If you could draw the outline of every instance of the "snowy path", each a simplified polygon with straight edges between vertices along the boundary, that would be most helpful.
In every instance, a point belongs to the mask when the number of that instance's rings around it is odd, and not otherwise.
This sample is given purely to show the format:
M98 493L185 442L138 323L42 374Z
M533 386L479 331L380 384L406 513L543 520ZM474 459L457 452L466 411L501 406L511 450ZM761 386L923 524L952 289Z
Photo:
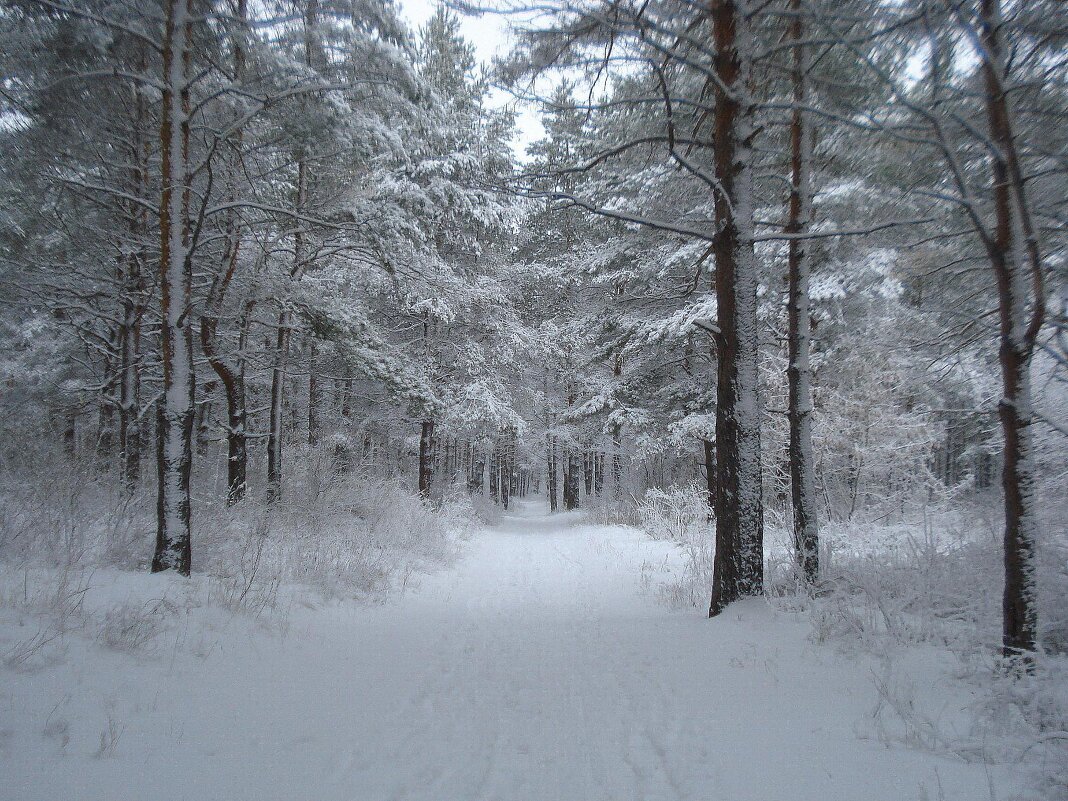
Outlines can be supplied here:
M138 799L374 801L564 801L688 799L707 801L893 801L931 797L975 801L989 797L984 769L856 736L876 701L866 669L806 640L807 627L757 601L739 605L717 620L666 608L641 586L642 566L662 566L670 548L625 529L587 526L578 517L545 517L532 504L470 542L461 561L395 601L369 609L350 604L294 612L285 642L261 633L228 638L205 655L143 659L131 671L128 657L99 651L91 668L77 663L36 675L6 675L0 713L0 799ZM102 727L86 721L94 709L101 721L110 713L123 731L111 757L95 759L87 749ZM62 748L54 735L42 735L47 715L70 718L72 743Z

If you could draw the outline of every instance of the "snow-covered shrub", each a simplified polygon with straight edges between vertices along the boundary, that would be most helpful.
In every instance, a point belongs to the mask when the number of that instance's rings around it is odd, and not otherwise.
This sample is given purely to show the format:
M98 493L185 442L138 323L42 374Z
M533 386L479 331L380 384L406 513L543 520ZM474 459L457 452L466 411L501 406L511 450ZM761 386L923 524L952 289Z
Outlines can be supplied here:
M476 519L486 525L495 525L501 521L504 513L502 507L486 494L468 495L464 492L462 496L458 494L454 500L462 499L469 503Z
M706 493L694 483L684 486L677 486L664 490L654 488L647 490L638 507L641 528L654 538L683 543L692 541L696 535L706 533L709 511Z
M1031 675L1009 675L1000 659L1002 559L1000 518L990 503L975 503L964 510L929 513L910 524L876 525L825 524L821 533L831 552L824 564L825 586L815 599L806 600L816 639L879 654L885 667L877 682L881 700L877 710L882 736L972 759L1030 763L1041 791L1060 798L1068 784L1068 657L1064 643L1064 623L1068 613L1068 543L1055 517L1046 516L1038 563L1040 638L1043 649ZM942 655L956 657L948 668L973 685L976 694L967 726L941 726L927 717L901 664L916 647L941 649Z
M641 511L642 501L628 491L623 491L618 501L614 496L611 489L605 489L601 495L588 496L583 498L583 510L590 521L602 525L623 525L642 526L642 515Z
M660 587L661 594L672 606L697 607L706 606L710 597L714 551L714 527L710 522L706 490L695 482L688 485L673 487L667 490L649 489L637 506L640 527L656 539L668 540L677 544L683 555L682 571L672 580Z
M269 505L253 496L230 508L221 499L205 505L194 524L194 570L208 573L217 582L217 599L223 606L257 612L274 605L279 586L292 583L311 586L328 595L374 595L404 584L413 572L447 561L453 554L456 539L468 531L476 514L466 496L446 498L438 508L424 501L399 482L332 470L328 459L306 459L296 463L284 487L284 502Z
M98 637L101 643L110 649L131 653L142 650L158 636L166 627L168 618L174 611L174 604L162 597L145 602L129 601L118 603L103 612L99 622Z
M147 489L129 492L91 462L65 464L62 470L33 469L27 464L9 466L0 472L0 562L11 565L20 564L85 567L111 565L132 568L146 564L151 554L146 548L154 530L154 508Z
M960 529L960 520L950 515L936 524L926 520L915 524L861 525L827 524L821 532L825 547L823 596L813 604L813 617L820 640L841 635L859 638L874 647L889 640L898 643L934 642L951 645L961 638L962 625L992 641L999 616L995 595L986 588L999 586L999 560L991 530L981 527Z
M1039 797L1064 798L1068 783L1068 545L1063 528L1064 500L1050 492L1043 516L1038 569L1042 653L1032 675L1009 677L1000 661L1002 561L1000 508L997 498L946 499L893 516L894 522L871 520L867 511L851 520L821 523L822 585L813 593L798 591L788 522L770 509L765 521L765 585L776 606L809 616L815 641L879 657L873 677L879 700L871 718L870 736L967 759L1030 764ZM669 604L704 608L710 596L715 527L709 524L700 486L650 492L639 506L643 528L653 536L680 544L683 562L674 580L659 589ZM963 699L949 720L929 709L931 691L922 681L940 671L956 676L974 688L971 702Z
M194 478L194 492L202 492L193 520L193 572L204 577L206 593L197 600L255 616L276 607L282 585L306 585L326 594L371 597L405 584L412 573L447 561L454 552L456 540L467 533L477 516L472 503L462 491L432 506L398 481L336 470L334 451L325 448L293 458L279 503L268 505L253 487L243 501L231 507L212 492L211 459L204 460ZM95 568L147 571L155 534L153 490L150 484L130 493L115 477L91 462L55 471L24 465L16 471L9 462L0 473L0 570L4 570L3 604L10 607L18 575L27 578L27 592L19 607L56 621L71 617L57 612L75 577ZM94 624L96 639L108 647L132 651L153 640L162 608L119 607L108 609ZM25 662L36 646L28 640L11 659ZM43 639L70 627L67 623L41 626Z
M0 643L0 658L6 667L14 669L27 669L52 660L62 648L66 634L83 629L89 624L89 615L85 608L85 597L90 587L91 572L67 566L58 570L28 569L17 570L5 564L0 571L0 613L15 620L20 634L14 640Z

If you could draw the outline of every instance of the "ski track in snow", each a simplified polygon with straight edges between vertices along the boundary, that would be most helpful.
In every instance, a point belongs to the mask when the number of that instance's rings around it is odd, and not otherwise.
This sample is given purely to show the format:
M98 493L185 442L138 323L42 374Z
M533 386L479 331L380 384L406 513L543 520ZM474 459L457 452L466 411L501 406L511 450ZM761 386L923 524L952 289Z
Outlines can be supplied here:
M672 548L630 529L587 525L579 514L545 516L538 505L520 503L516 513L471 540L457 565L425 578L402 598L372 608L349 603L293 612L289 636L219 631L220 642L205 656L129 657L89 646L84 659L72 651L62 664L30 674L5 672L0 707L0 798L264 801L268 799L331 801L669 801L912 801L926 797L978 801L989 797L984 767L858 737L877 700L868 667L807 640L808 625L757 600L739 603L711 622L695 611L670 610L641 588L642 567L671 561ZM91 755L109 713L122 729L111 757ZM49 718L70 720L70 745L42 734Z

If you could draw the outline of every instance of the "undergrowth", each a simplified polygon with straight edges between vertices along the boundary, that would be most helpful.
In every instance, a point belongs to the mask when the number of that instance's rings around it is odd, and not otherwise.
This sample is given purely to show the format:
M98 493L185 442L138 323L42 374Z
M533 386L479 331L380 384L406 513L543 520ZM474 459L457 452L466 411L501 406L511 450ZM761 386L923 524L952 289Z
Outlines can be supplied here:
M821 524L821 585L811 592L802 587L795 572L788 521L769 513L765 530L765 588L771 602L780 609L803 615L811 625L813 640L847 652L876 658L873 676L878 702L872 711L871 736L972 761L1024 765L1034 794L1025 798L1068 798L1068 542L1060 525L1063 503L1046 509L1038 568L1042 649L1031 672L1019 671L999 658L1002 572L1001 522L991 499L973 499L968 503L943 501L892 522L877 520L830 521ZM651 537L675 542L682 555L682 571L659 588L662 595L672 605L704 609L710 596L714 551L714 523L710 523L703 489L696 484L667 491L653 490L637 505L639 524ZM933 716L920 700L916 690L933 659L974 694L965 725ZM918 667L911 663L926 649L934 649Z
M164 631L171 629L183 610L200 606L251 617L272 625L284 625L288 605L311 594L322 600L346 597L372 602L406 586L413 575L450 561L479 515L463 491L430 505L419 498L398 480L337 471L331 453L325 449L298 460L284 487L284 501L269 505L254 492L233 506L205 489L211 482L207 475L194 482L197 512L193 521L193 577L147 576L154 540L154 494L151 486L128 492L109 472L90 462L62 471L0 470L0 610L21 634L13 640L0 641L0 662L10 669L34 669L61 658L67 636L76 632L113 651L150 653ZM110 597L108 587L116 583L115 571L131 574L128 597Z

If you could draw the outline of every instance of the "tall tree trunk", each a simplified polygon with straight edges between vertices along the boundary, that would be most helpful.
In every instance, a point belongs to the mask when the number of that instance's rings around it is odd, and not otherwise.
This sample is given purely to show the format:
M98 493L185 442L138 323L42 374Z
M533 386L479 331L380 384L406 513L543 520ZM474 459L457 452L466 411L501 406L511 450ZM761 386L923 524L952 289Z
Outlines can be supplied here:
M512 474L509 441L506 438L499 461L499 468L500 472L499 483L501 502L504 511L509 509L511 493L511 472Z
M267 502L271 503L281 498L283 473L282 472L283 419L286 374L293 324L293 312L287 305L283 305L279 315L275 360L272 372L271 401L267 449L268 462L267 471ZM320 52L317 39L318 11L318 0L309 0L304 8L303 20L304 28L304 62L307 67L313 68ZM308 176L307 155L301 146L297 153L297 175L294 208L298 216L304 212L308 196ZM305 255L305 233L299 220L294 235L294 257L289 276L294 283L300 281L306 268Z
M313 339L309 339L309 352L308 361L309 369L308 422L309 444L314 447L319 444L321 431L320 410L322 399L322 393L319 383L316 345Z
M795 237L789 241L788 270L788 390L789 452L794 549L799 573L808 584L815 584L819 577L819 550L812 434L812 389L811 384L809 287L810 267L806 243ZM806 115L808 56L803 40L804 32L801 0L791 0L792 19L789 33L795 43L791 73L794 105L791 122L791 186L787 232L798 238L807 231L810 214L810 179L811 147Z
M1029 665L1036 649L1038 624L1035 567L1038 527L1035 491L1035 449L1030 371L1031 357L1045 314L1042 264L1017 153L1007 90L1008 81L1001 38L1002 19L999 0L981 0L982 63L991 142L992 182L996 229L986 243L996 281L999 301L1000 329L999 359L1001 367L1003 395L998 409L1004 438L1003 490L1005 523L1004 536L1003 652L1007 658L1023 658Z
M473 446L472 460L468 488L469 492L473 494L480 494L484 491L485 479L484 475L486 467L486 454L484 448Z
M550 512L556 512L558 509L558 480L557 457L556 438L552 436L547 436L547 491L550 508Z
M163 84L160 138L161 181L160 224L160 273L163 392L159 417L157 536L152 571L174 570L188 576L191 568L191 513L190 486L195 388L191 322L189 316L192 292L192 273L189 255L189 182L188 167L189 128L190 0L166 0L163 48Z
M751 49L750 21L736 0L713 0L710 5L715 54L714 67L718 80L712 82L715 99L713 130L715 175L719 188L715 197L715 216L718 234L714 246L718 333L716 441L717 492L716 497L716 548L709 616L715 616L736 599L763 593L763 511L761 487L760 408L758 389L758 344L756 263L753 242L752 158L753 108L749 93Z
M121 364L119 380L119 447L123 483L127 490L133 490L140 482L141 440L140 395L140 312L132 301L124 304L124 320L121 341Z
M227 503L231 505L241 500L245 496L247 469L247 418L245 392L244 359L240 354L236 365L230 365L220 357L216 348L216 327L219 319L216 302L221 303L223 289L216 293L214 285L209 294L207 309L200 322L201 345L210 365L221 380L227 405ZM238 352L243 353L251 311L251 302L244 307L241 320Z
M430 498L433 479L433 473L432 454L434 446L434 422L430 420L422 421L419 445L418 488L419 495L426 499Z
M622 501L622 488L623 470L621 446L621 425L617 422L612 425L612 465L613 499L617 502ZM613 359L613 377L617 385L621 383L624 365L624 355L621 347L615 351ZM624 295L626 287L625 282L619 282L616 287L616 296Z
M268 427L267 450L267 502L272 503L280 499L282 478L282 434L284 403L284 389L289 340L289 310L283 310L279 315L272 375Z
M115 442L115 421L117 405L117 385L120 379L116 357L119 352L121 331L112 330L108 338L109 352L104 360L103 371L104 387L100 395L96 444L96 460L102 470L107 470L111 464Z
M613 448L612 455L612 467L613 497L617 502L622 500L623 492L623 467L622 454L621 427L617 424L613 426L612 437Z
M489 471L490 493L492 498L495 503L500 503L500 471L499 464L500 460L499 447L499 443L495 443L490 456Z
M267 447L267 502L271 503L280 499L282 490L282 454L285 383L292 330L293 314L287 305L279 313L274 364L272 370L271 397ZM290 274L291 280L295 282L301 279L304 269L304 233L299 227L294 235L294 259ZM301 157L298 161L295 208L299 214L305 206L307 187L306 164Z
M128 232L136 248L124 261L121 279L123 298L123 316L120 343L120 382L119 395L121 471L125 488L130 492L140 483L142 438L141 407L141 329L145 292L146 238L148 231L148 211L142 204L131 202L126 209ZM132 166L130 173L130 192L133 197L143 197L148 188L148 164L151 146L146 124L148 118L147 99L138 86L131 90L134 113L133 122L134 134L129 156ZM141 44L138 67L143 72L147 70L147 48Z
M201 347L207 359L223 386L227 409L227 505L234 505L245 496L247 481L247 423L244 356L252 310L252 300L243 303L239 329L238 354L236 362L232 364L224 360L217 347L217 330L227 292L236 273L242 241L240 219L236 210L228 213L226 220L226 233L222 272L214 277L208 291L205 307L200 323ZM243 80L245 63L245 45L247 33L247 0L237 0L236 31L232 38L234 79L239 83ZM229 166L232 172L229 192L231 199L237 200L236 174L241 166L236 161ZM232 136L233 150L240 156L243 145L243 131L240 127Z
M579 507L580 495L580 478L581 470L579 453L575 448L569 447L566 450L567 462L564 480L564 509L570 511Z
M119 442L124 486L130 491L140 482L140 449L141 445L140 424L140 311L136 301L127 294L124 305L122 332L120 342L120 353L121 363L119 381L119 413L120 417ZM137 268L131 264L130 270Z

